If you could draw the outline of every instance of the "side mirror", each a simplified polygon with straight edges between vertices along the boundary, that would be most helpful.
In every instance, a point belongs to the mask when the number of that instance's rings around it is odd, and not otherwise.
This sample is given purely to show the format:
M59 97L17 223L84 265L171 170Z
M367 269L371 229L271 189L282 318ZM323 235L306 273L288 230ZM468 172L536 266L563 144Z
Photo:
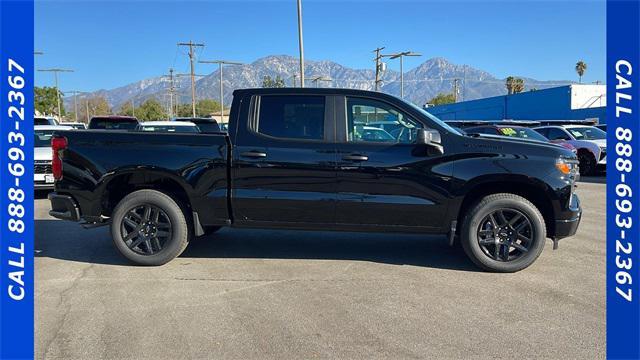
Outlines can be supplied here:
M436 149L438 153L443 154L444 150L442 146L441 135L437 130L430 129L426 129L420 128L422 129L417 129L417 133L416 144L421 145L425 145L432 148Z

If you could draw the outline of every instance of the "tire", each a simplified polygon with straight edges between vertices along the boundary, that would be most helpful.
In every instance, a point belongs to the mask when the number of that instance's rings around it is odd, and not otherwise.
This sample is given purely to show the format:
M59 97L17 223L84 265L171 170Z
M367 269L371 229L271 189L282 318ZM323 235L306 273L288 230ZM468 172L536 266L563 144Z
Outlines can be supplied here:
M594 156L590 153L583 151L578 155L579 161L579 165L580 175L585 176L589 176L595 174L596 170L596 161Z
M164 193L154 190L140 190L129 194L118 203L113 212L111 227L112 238L116 247L123 256L135 264L149 266L157 266L165 264L180 255L185 249L189 242L192 232L185 212L177 202Z
M537 259L543 250L546 238L546 232L545 221L539 210L528 200L518 195L506 193L487 195L471 206L465 215L461 231L461 244L466 254L474 264L486 271L507 273L519 271L528 267ZM511 221L515 222L509 225Z

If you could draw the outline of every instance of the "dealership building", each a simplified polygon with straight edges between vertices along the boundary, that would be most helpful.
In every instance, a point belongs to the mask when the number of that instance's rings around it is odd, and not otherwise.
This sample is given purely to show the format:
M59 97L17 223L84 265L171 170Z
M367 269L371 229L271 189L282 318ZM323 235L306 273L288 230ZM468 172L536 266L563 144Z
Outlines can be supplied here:
M501 120L505 119L520 120L595 120L599 123L606 123L606 85L571 84L564 86L525 92L509 95L498 96L437 106L427 107L427 111L443 120Z

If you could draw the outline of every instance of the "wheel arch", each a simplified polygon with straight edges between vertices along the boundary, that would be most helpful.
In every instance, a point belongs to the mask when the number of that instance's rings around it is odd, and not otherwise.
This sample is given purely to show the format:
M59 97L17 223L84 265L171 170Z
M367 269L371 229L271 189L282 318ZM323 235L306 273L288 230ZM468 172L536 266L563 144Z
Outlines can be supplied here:
M192 205L189 187L181 178L169 172L158 169L149 169L143 170L139 168L116 172L104 180L102 195L100 203L102 215L110 217L116 205L127 195L135 191L145 189L156 190L164 193L168 195L185 207L189 214L191 211Z
M478 179L464 189L464 195L458 209L456 218L459 230L465 215L472 205L484 197L492 194L503 193L509 193L521 196L528 200L536 206L544 218L547 231L547 237L551 237L555 232L555 216L549 187L542 182L536 181L529 178L524 178L517 176L506 179L497 181L490 178Z

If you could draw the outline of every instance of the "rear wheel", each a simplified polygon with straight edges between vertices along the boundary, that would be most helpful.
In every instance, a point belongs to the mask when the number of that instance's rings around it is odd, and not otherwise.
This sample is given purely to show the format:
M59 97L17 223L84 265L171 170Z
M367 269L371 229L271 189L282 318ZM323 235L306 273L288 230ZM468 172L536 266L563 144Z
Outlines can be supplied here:
M114 211L112 218L111 231L114 244L121 254L134 263L141 265L163 265L181 254L188 244L191 232L184 211L172 198L161 192L153 190L139 190L128 195L119 202Z
M475 264L484 270L498 272L513 272L521 270L531 265L539 256L543 250L546 236L546 231L544 219L538 209L530 202L524 198L514 194L503 193L486 196L469 209L464 219L461 231L461 243L466 254Z

